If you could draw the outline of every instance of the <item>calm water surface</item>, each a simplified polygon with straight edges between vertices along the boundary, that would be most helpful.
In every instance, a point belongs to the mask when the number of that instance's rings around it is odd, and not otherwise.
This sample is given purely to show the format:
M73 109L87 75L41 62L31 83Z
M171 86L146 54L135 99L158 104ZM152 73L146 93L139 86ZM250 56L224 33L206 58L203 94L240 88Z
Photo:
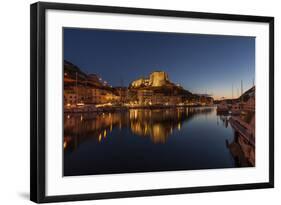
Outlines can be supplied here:
M196 108L187 108L150 110L148 109L132 109L128 111L109 113L65 115L64 124L64 176L83 175L138 172L180 170L210 169L217 168L229 168L237 166L234 159L226 145L226 140L232 141L234 137L234 133L225 116L217 116L215 107L200 107Z

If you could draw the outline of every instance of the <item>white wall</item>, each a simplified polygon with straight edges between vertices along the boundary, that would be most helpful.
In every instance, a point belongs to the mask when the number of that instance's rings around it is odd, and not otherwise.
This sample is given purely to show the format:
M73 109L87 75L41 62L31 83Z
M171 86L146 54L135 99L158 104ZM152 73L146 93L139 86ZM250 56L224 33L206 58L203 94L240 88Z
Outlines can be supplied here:
M0 161L1 165L0 172L0 204L30 204L29 197L29 4L35 1L11 0L1 2L0 13L0 21L1 25L0 29L0 102ZM280 8L278 1L264 0L232 0L228 1L224 0L174 0L170 1L158 0L120 0L116 1L112 0L104 0L64 1L60 2L94 4L134 7L139 7L193 11L228 13L254 15L266 15L275 17L275 57L280 56L281 16ZM90 201L78 202L84 204L148 204L152 203L159 204L227 204L229 205L262 203L267 204L274 201L280 200L281 182L280 178L281 168L280 160L281 152L280 150L281 142L279 137L281 133L280 125L281 121L281 112L280 108L276 106L275 111L275 123L276 127L275 134L275 143L276 189L241 191L182 195L168 196L102 200L94 202ZM275 88L275 104L281 104L281 92L277 89L281 89L281 71L276 68L280 67L280 58L275 58L275 77L276 81Z

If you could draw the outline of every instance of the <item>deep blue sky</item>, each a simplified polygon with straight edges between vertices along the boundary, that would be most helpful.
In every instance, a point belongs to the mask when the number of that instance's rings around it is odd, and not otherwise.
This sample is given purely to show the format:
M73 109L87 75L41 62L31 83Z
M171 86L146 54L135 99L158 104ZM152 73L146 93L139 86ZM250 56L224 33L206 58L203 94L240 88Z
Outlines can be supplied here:
M244 91L252 86L255 74L255 37L249 37L230 36L212 35L188 34L165 33L155 32L101 30L93 29L84 29L64 28L64 59L69 61L81 68L84 72L97 74L103 79L113 86L120 86L123 81L123 86L127 86L133 80L142 76L146 77L153 71L158 70L167 71L170 81L181 84L184 88L196 93L206 93L213 94L215 98L226 97L232 97L232 83L234 87L234 97L237 97L237 90L240 89L240 82L243 80Z

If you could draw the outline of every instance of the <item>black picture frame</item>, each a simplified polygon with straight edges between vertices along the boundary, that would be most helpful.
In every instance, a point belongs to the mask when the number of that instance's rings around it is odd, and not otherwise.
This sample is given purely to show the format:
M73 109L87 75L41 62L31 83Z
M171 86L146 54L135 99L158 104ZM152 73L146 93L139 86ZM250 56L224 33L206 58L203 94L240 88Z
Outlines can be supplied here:
M150 9L117 7L58 3L37 2L31 5L30 10L30 78L30 199L35 202L39 203L69 201L102 199L147 196L159 195L180 194L203 192L225 191L266 188L274 188L274 17L224 14L180 11ZM210 19L255 22L269 23L269 116L269 182L244 184L196 187L189 188L178 188L151 190L130 191L101 193L78 194L72 195L46 196L45 167L45 151L46 141L45 136L46 130L45 125L46 103L45 90L46 86L45 73L46 73L45 66L45 41L46 33L45 29L46 21L46 9L74 11L131 14L157 16L163 16L187 18Z

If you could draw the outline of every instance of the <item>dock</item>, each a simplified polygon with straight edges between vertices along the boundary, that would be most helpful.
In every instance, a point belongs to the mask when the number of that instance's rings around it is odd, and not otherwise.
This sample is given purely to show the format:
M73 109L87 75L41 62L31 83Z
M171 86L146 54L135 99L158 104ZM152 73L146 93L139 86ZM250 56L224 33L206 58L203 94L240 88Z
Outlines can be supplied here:
M239 133L239 135L243 137L248 143L254 147L255 147L255 138L249 130L249 128L247 128L245 124L247 123L243 123L238 117L231 117L229 120L229 121L231 125L235 130L235 131Z

